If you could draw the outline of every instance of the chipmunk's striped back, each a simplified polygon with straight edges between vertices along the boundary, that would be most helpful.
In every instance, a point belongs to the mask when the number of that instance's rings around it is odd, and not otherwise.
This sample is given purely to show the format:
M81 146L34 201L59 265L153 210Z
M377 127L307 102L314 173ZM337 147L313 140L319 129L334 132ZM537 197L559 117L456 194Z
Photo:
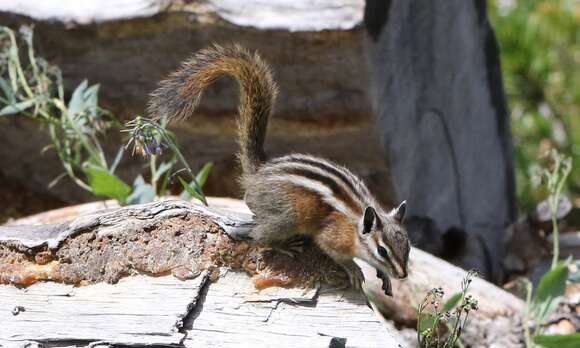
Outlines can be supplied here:
M347 169L324 159L313 156L300 154L293 154L274 159L264 164L260 171L272 175L277 181L290 183L308 190L319 195L323 201L329 205L336 211L345 214L354 220L360 219L366 207L370 205L377 205L364 183Z

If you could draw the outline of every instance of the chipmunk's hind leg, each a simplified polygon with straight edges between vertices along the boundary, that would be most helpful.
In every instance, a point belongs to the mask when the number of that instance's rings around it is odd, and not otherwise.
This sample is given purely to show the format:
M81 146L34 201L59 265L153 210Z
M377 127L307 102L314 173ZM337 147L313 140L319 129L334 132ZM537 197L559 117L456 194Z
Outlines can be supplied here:
M279 244L288 240L297 235L296 214L284 188L266 176L258 175L254 175L251 179L247 179L244 184L246 190L245 201L248 206L255 216L256 225L250 234L251 238L268 244Z
M289 258L296 259L298 254L304 253L304 247L308 242L307 237L297 236L284 241L278 241L268 244L269 246L264 249L267 250L288 256Z
M283 243L283 248L289 252L296 254L303 253L306 245L311 241L306 237L300 235L296 235L296 236L290 238Z
M272 250L285 255L293 259L295 259L299 253L300 254L304 252L305 245L309 242L309 238L299 235L290 238L286 240L278 242L273 244L271 250Z
M268 173L264 174L260 170L257 174L245 177L243 183L245 187L245 201L251 211L255 214L256 226L251 233L252 238L269 246L272 250L286 255L293 258L304 251L304 247L309 239L301 226L305 222L298 218L303 214L296 210L296 193L293 186L281 180L279 176Z

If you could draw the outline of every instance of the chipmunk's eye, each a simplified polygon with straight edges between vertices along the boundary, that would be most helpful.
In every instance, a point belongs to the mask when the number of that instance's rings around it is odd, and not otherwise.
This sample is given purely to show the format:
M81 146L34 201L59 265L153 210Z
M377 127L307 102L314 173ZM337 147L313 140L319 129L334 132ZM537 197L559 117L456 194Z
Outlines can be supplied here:
M384 247L378 245L377 250L380 256L386 259L390 258L389 257L388 253Z

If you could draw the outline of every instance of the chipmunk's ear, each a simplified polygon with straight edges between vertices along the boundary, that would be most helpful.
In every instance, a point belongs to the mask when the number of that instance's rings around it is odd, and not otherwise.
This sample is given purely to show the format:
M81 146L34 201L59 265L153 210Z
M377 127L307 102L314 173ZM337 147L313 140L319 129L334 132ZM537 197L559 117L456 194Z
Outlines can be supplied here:
M392 210L391 213L393 217L398 223L402 223L404 219L406 211L406 206L407 204L405 200L401 202L398 207Z
M365 209L363 219L362 234L366 234L371 232L374 225L375 225L376 219L376 214L375 209L369 206Z

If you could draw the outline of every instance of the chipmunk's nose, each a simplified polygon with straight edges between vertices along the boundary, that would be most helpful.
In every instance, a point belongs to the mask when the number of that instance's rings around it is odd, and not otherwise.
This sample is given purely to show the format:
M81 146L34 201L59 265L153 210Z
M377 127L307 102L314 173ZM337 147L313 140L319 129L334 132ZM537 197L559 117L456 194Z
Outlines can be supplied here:
M406 279L408 277L408 273L407 269L404 269L400 272L398 272L397 277L400 279Z

